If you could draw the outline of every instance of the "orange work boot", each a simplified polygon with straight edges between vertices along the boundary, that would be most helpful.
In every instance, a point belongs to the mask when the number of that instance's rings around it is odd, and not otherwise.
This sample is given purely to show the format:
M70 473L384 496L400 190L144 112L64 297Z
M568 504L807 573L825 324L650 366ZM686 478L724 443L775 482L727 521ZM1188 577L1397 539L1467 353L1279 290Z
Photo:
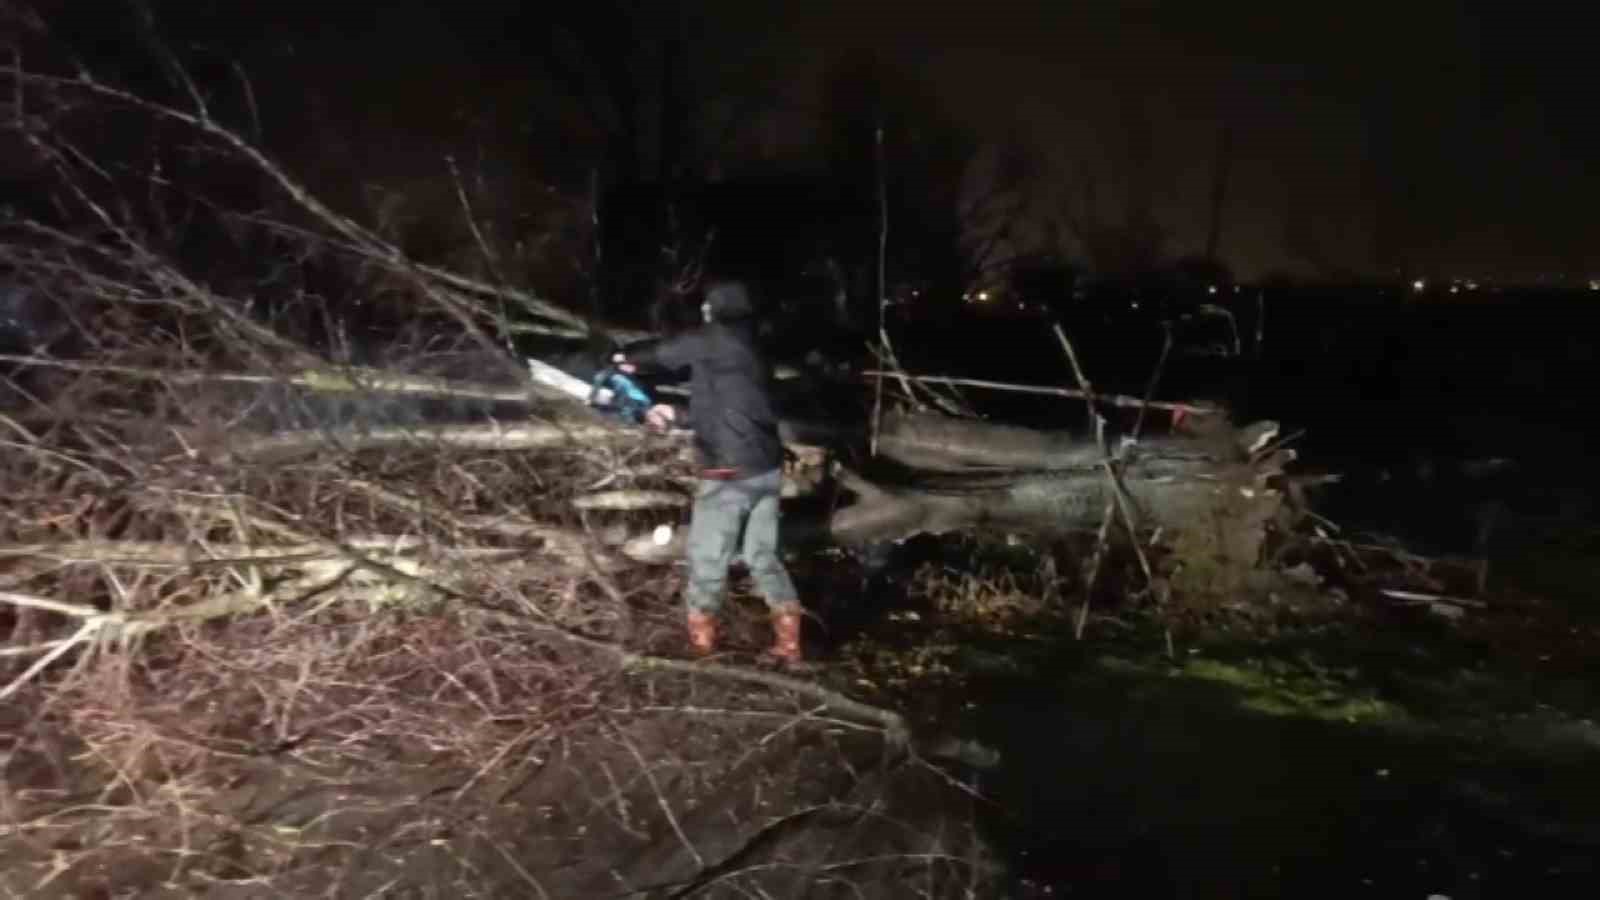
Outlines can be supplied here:
M798 604L787 604L776 608L772 612L775 641L773 645L768 651L769 655L786 664L797 665L802 661L800 641L801 632L802 610Z
M694 653L698 656L707 656L714 652L716 637L716 621L714 616L706 613L691 610L688 614L687 624L690 643Z

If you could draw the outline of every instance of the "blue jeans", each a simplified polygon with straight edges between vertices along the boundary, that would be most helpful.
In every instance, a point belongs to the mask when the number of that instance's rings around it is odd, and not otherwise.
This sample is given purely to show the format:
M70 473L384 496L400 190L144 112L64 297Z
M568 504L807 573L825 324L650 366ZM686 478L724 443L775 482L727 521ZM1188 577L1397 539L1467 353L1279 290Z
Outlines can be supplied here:
M684 599L690 610L714 615L721 607L731 562L741 557L769 608L797 603L797 591L779 556L778 543L782 470L778 468L768 473L739 480L701 480L697 488L687 548L690 573Z

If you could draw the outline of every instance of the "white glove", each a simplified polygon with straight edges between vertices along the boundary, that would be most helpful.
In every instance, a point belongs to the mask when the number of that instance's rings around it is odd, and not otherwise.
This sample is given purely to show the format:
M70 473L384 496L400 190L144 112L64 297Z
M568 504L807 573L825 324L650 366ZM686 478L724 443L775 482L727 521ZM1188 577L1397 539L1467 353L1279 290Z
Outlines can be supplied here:
M645 419L647 426L658 431L668 431L675 420L675 409L669 404L657 404L649 409L646 414Z

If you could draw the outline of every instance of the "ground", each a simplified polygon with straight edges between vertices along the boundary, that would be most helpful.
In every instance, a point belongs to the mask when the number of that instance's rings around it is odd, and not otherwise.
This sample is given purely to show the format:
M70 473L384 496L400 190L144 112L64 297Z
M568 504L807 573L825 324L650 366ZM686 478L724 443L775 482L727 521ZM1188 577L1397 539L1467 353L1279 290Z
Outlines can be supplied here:
M159 703L93 722L102 692L86 683L53 713L150 767L127 777L95 769L94 747L40 740L11 760L13 831L0 830L0 885L21 896L526 896L536 879L549 895L738 896L750 883L800 896L918 897L923 875L941 882L940 896L1053 896L1210 897L1592 895L1600 884L1600 797L1589 774L1600 747L1600 689L1592 671L1600 624L1586 606L1590 537L1573 529L1499 559L1478 605L1398 605L1379 594L1380 576L1420 578L1417 558L1373 548L1364 563L1324 542L1281 556L1229 596L1152 602L1134 561L1113 555L1079 639L1078 546L1042 558L1025 544L957 539L908 543L871 574L836 550L794 561L814 618L807 631L819 666L802 677L910 717L920 760L885 756L882 737L822 714L805 698L760 698L692 675L625 671L542 655L557 652L499 618L458 618L439 608L315 616L281 625L260 617L193 633L147 659L134 684ZM683 652L671 577L662 569L639 609L642 645L665 657ZM742 588L728 605L726 665L749 665L770 636L763 606ZM297 683L300 664L318 680L320 709L259 705L254 685ZM185 653L206 655L211 686L161 681ZM1438 591L1458 595L1471 589L1472 567L1433 565ZM402 685L408 702L384 706L340 691ZM16 706L0 710L0 735L29 727ZM816 871L839 876L826 888L803 888ZM345 710L369 717L346 729ZM168 842L150 853L144 834Z
M1251 618L1222 614L1204 630L1181 630L1169 659L1162 616L1130 609L1090 619L1084 640L1075 641L1067 608L1043 609L1024 579L999 587L989 578L941 578L943 603L910 590L903 605L866 624L840 651L857 690L917 709L919 715L999 752L999 766L968 771L972 786L990 800L985 834L1015 866L1009 896L1296 897L1317 896L1485 897L1524 892L1540 896L1589 896L1600 883L1600 791L1593 788L1592 766L1600 752L1600 689L1589 666L1600 638L1596 624L1548 602L1533 607L1508 587L1502 602L1458 619L1443 619L1421 608L1382 606L1371 596L1324 596Z

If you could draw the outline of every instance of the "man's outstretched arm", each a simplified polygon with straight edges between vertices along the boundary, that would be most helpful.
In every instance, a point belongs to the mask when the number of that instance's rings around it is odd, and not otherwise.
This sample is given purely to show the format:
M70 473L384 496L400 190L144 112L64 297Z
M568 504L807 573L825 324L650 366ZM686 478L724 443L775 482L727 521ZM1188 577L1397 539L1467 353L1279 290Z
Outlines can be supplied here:
M632 374L640 370L658 369L676 370L689 366L694 358L699 336L692 332L665 340L642 351L613 354L612 361L621 371Z

